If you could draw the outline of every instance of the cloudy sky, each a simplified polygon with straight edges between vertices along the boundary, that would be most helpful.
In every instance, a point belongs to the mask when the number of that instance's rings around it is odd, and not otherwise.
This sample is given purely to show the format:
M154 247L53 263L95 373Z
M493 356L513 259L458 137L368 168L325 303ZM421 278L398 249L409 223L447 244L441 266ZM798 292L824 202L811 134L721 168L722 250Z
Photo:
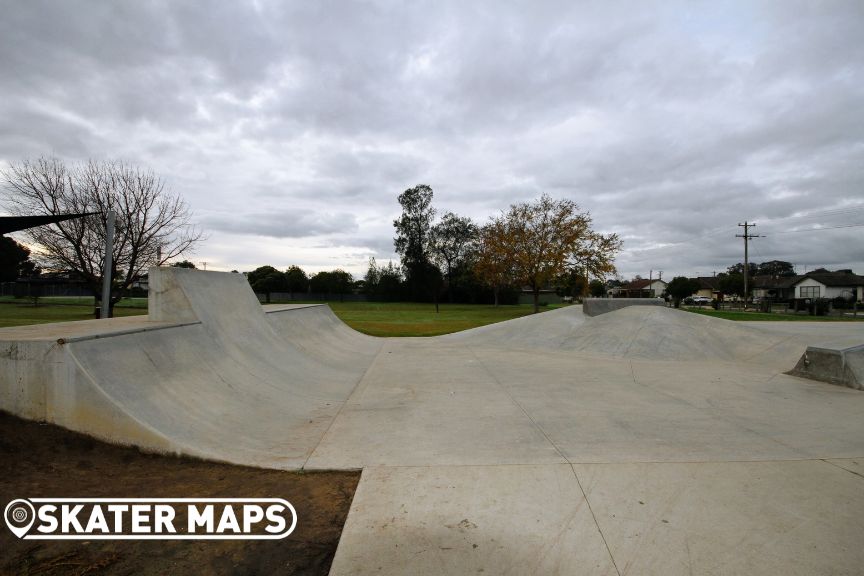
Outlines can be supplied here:
M341 267L362 276L369 258L394 259L392 220L400 213L396 195L420 182L433 186L436 206L484 221L510 204L548 194L573 199L592 214L596 229L621 235L625 247L617 262L621 275L709 275L744 259L738 222L757 221L750 260L788 260L803 269L851 267L864 274L864 87L864 1L707 2L375 1L356 2L255 0L247 2L28 0L0 0L0 165L46 154L69 160L119 158L154 169L190 206L208 238L190 258L218 271L298 264L310 271Z

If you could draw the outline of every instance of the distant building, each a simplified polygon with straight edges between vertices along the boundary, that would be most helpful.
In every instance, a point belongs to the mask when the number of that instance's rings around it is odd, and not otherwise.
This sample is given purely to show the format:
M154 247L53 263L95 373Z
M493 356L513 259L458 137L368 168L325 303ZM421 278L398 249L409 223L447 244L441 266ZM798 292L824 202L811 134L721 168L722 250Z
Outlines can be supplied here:
M755 298L765 298L777 301L785 301L795 297L794 295L793 284L803 276L780 276L758 275L750 278L750 285L752 288L752 296Z
M666 289L667 282L657 279L638 279L623 285L617 292L616 297L633 298L645 298L660 297Z
M712 299L717 299L720 292L719 283L719 279L714 276L710 277L699 277L691 279L698 283L700 287L698 291L691 296L706 297Z
M826 298L831 299L841 297L849 299L853 298L857 301L864 301L864 277L855 274L850 270L840 270L832 272L822 269L817 269L802 276L796 277L790 286L794 292L793 298Z

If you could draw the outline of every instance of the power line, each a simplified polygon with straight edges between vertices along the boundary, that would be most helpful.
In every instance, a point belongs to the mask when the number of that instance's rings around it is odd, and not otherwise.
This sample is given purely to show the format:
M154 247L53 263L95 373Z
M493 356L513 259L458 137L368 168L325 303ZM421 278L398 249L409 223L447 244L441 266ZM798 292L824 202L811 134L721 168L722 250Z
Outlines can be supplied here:
M804 232L811 232L836 229L849 228L860 227L864 226L864 223L860 224L851 224L817 228L812 228L796 230L793 230L771 233L775 235Z

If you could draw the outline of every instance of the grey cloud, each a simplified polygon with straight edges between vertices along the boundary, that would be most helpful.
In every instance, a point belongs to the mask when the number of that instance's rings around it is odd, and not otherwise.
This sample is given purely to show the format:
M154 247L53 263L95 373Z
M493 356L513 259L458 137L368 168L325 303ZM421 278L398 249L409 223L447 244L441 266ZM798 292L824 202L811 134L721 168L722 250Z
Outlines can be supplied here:
M628 238L618 264L625 275L652 269L691 270L722 269L740 259L735 225L746 218L764 222L766 238L756 243L759 257L825 265L850 264L864 273L864 256L853 238L861 229L786 234L793 213L825 211L862 198L864 147L864 44L862 3L849 0L824 5L807 2L658 3L486 2L280 2L273 0L213 4L32 1L5 4L0 29L0 162L51 153L70 159L116 156L152 167L200 213L202 225L217 234L269 236L291 243L312 237L327 267L333 258L359 258L339 247L350 246L392 256L392 218L398 211L396 194L420 182L434 186L438 210L455 210L481 221L512 203L546 193L573 198L592 213L596 226ZM814 223L849 222L849 218L817 218Z
M351 233L357 231L357 222L355 216L345 213L330 213L305 209L284 210L262 213L251 213L232 215L216 214L208 216L201 223L209 229L236 234L248 234L281 238L303 238L331 234Z

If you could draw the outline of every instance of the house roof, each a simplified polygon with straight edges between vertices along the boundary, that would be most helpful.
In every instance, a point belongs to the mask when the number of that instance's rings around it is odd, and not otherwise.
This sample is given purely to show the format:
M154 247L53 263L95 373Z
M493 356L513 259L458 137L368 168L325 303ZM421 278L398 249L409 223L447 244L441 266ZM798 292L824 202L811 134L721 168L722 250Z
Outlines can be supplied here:
M762 275L757 275L752 277L751 281L754 288L767 289L775 289L790 288L802 276L784 276Z
M701 289L719 290L719 278L711 276L713 277L699 277L692 279L699 283Z
M650 285L656 282L659 282L665 285L667 284L666 282L658 279L637 279L626 284L621 288L628 290L633 290L648 289Z
M862 276L847 272L841 272L815 271L796 278L792 285L796 285L805 279L811 279L829 287L855 287L864 286L864 276Z

